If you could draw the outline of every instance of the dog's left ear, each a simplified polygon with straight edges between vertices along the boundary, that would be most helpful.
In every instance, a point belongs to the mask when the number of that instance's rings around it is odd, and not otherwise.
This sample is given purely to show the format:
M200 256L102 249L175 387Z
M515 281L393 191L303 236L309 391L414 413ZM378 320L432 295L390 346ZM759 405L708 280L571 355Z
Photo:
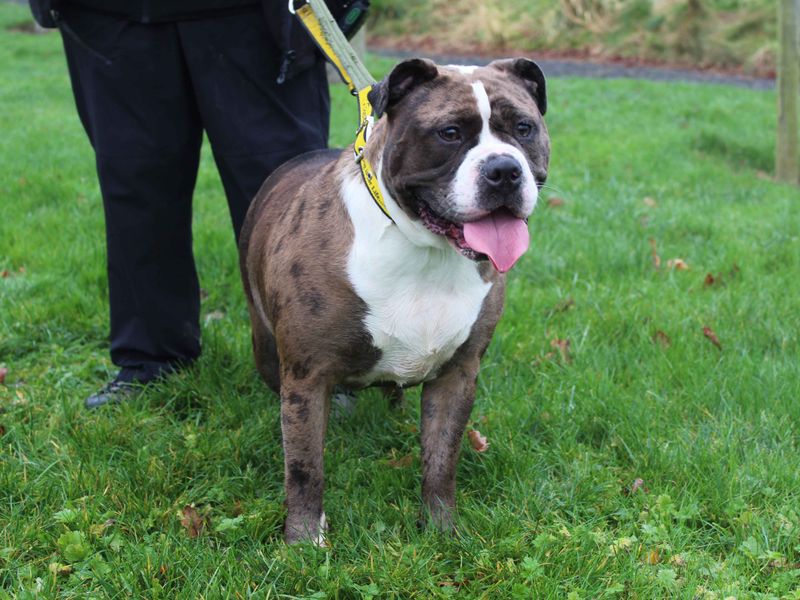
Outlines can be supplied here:
M547 108L546 83L544 75L539 66L531 60L524 58L517 58L515 59L506 59L494 61L489 65L508 72L521 79L523 84L532 96L536 103L541 115L545 115Z
M368 95L368 99L373 108L373 112L376 120L388 109L395 104L417 86L438 76L438 69L432 61L425 59L410 59L397 64L389 75L374 85Z

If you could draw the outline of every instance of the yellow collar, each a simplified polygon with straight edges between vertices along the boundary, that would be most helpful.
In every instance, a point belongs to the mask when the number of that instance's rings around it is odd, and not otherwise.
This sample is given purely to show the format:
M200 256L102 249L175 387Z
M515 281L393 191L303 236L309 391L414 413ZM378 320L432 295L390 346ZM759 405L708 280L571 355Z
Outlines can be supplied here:
M337 70L350 91L358 99L359 113L359 126L354 144L355 159L360 168L363 180L375 203L386 216L393 222L383 198L376 175L366 155L366 145L370 127L374 119L372 106L367 97L374 81L336 25L323 1L319 0L307 0L306 4L296 10L297 15L318 47ZM294 13L293 4L294 0L289 0L289 10Z
M368 94L372 88L368 86L357 92L359 111L359 120L360 124L353 147L356 161L359 165L363 180L375 203L390 220L394 222L387 208L382 195L377 177L366 155L366 149L367 137L373 121L373 108L368 99Z

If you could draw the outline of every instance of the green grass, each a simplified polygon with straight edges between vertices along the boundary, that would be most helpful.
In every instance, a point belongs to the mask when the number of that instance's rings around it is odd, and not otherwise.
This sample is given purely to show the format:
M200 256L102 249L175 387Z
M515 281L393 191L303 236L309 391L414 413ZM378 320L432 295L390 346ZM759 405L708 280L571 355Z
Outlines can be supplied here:
M107 314L102 213L91 152L75 113L58 36L7 33L4 26L24 19L24 8L0 6L0 272L0 366L9 370L0 398L0 598L248 597L359 598L800 598L800 360L800 191L762 178L772 167L775 95L724 87L621 81L551 80L548 121L554 147L548 196L564 199L560 207L544 202L531 219L532 248L510 275L506 312L483 363L473 425L490 439L489 451L478 455L465 443L458 473L459 537L416 531L419 498L418 395L413 393L404 409L392 412L375 393L366 393L352 418L331 422L326 449L326 510L332 526L329 551L282 544L282 466L278 401L256 377L249 346L249 325L223 193L209 153L205 151L196 193L195 246L204 299L204 353L197 367L159 386L134 403L87 413L81 403L114 372L107 356ZM341 88L335 89L332 143L345 145L353 134L355 106ZM203 536L189 538L179 516L189 503L210 521ZM551 342L569 339L571 362L560 359ZM721 351L704 336L702 327L711 327L721 341ZM689 271L667 269L671 257L686 260ZM663 266L654 269L649 239L654 239ZM412 464L393 468L391 461L409 455ZM624 494L639 477L645 489ZM376 75L389 64L372 60ZM659 330L670 345L653 342ZM705 287L707 272L718 280Z

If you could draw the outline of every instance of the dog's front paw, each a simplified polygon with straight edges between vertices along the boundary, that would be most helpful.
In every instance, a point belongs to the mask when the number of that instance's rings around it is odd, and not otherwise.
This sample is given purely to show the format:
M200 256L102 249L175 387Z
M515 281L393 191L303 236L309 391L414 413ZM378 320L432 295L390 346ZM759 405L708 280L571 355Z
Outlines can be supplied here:
M285 540L287 544L292 544L304 542L309 542L319 547L328 547L326 535L328 529L326 517L323 511L320 516L316 519L307 515L288 516L285 525Z
M421 516L417 523L419 530L429 529L443 533L452 533L455 529L455 507L437 501L433 503L427 504L423 507Z

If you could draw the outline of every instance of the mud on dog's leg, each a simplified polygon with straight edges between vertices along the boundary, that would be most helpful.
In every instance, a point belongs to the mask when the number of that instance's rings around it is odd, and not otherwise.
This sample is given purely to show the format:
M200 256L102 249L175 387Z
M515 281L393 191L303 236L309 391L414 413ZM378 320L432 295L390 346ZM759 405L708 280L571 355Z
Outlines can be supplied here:
M440 376L424 385L422 396L421 435L422 457L422 488L424 517L428 517L431 525L441 530L447 530L452 527L455 505L456 470L462 437L474 402L476 379L480 361L475 359L450 364Z
M285 542L311 541L320 545L324 542L325 522L323 507L323 490L324 486L323 457L324 441L328 418L330 387L317 379L299 379L291 375L291 369L282 369L281 382L281 424L283 440L287 513L285 528Z

